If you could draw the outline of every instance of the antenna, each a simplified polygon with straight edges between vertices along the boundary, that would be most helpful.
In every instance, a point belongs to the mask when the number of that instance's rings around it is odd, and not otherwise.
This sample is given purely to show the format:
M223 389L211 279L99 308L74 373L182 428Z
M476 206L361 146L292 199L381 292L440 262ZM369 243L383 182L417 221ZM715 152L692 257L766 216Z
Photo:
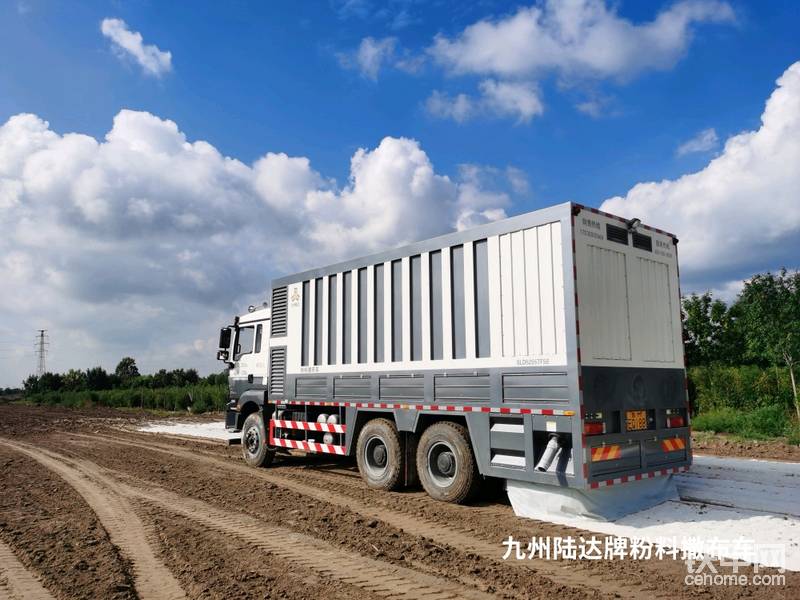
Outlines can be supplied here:
M49 343L47 336L47 330L43 329L39 329L36 341L36 352L38 359L37 374L40 378L46 371L46 359L47 347Z

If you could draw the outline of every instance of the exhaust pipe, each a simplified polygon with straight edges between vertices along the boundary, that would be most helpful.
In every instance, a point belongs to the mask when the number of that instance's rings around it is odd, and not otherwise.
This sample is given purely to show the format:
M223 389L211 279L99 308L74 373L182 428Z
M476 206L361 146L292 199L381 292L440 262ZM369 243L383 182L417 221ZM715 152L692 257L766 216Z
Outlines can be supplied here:
M559 451L561 446L561 440L557 434L552 434L546 447L538 463L535 468L538 471L543 472L548 470Z

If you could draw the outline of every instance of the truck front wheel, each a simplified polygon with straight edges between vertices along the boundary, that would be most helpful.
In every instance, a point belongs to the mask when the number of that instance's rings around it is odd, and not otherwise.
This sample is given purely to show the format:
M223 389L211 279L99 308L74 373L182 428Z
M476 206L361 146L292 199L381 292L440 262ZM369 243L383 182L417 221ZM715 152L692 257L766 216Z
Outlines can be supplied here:
M366 423L359 434L356 451L358 467L361 475L369 488L381 490L395 490L401 485L404 465L402 449L400 440L395 424L386 419L373 419Z
M468 430L462 424L446 421L442 421L433 424L423 432L417 448L416 459L419 478L424 489L433 499L454 503L463 503L475 494L479 480L479 476L475 459L471 448Z
M243 456L246 463L253 467L265 467L271 464L275 455L275 450L269 447L264 423L264 419L261 412L256 412L249 415L245 421L242 430L242 442Z

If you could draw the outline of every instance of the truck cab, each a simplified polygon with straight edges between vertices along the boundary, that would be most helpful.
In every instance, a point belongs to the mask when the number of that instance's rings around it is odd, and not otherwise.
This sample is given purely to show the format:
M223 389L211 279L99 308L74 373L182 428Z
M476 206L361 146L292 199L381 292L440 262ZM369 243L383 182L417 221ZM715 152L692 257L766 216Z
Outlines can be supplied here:
M269 329L271 312L267 304L257 307L250 307L246 314L234 318L234 324L220 329L220 335L217 359L227 363L229 370L229 400L226 413L226 428L232 431L240 431L245 417L263 403L264 393L267 389L269 361Z

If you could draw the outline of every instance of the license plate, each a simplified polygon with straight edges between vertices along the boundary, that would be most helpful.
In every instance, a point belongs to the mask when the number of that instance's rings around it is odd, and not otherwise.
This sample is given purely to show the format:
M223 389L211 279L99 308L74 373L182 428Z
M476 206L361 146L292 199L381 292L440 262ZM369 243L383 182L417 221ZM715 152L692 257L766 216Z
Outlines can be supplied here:
M647 410L639 410L635 411L626 411L626 431L633 431L644 430L648 428L647 419Z

